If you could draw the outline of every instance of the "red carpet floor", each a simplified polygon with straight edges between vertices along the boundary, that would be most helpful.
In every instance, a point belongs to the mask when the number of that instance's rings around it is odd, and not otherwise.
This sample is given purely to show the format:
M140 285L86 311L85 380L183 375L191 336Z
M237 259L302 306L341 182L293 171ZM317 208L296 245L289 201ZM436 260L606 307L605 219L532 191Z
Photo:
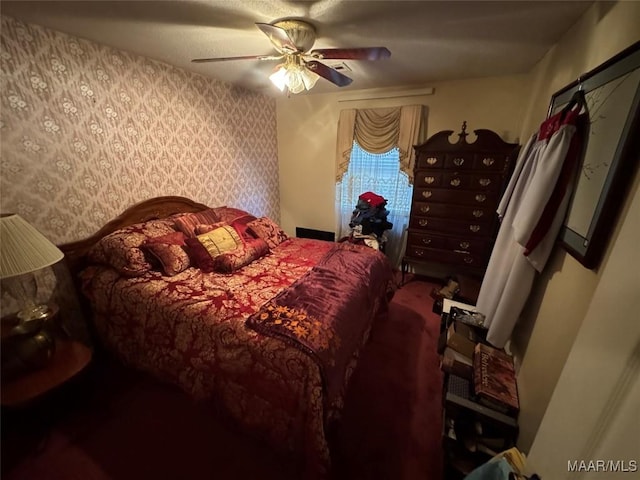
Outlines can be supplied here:
M212 411L210 406L195 403L180 391L109 361L99 361L75 383L57 392L40 405L27 410L2 412L2 479L7 480L105 480L275 479L282 480L299 478L294 462L279 458L261 443L240 433ZM344 416L331 441L336 479L442 479L441 423L441 379L436 348L440 317L432 313L431 284L413 279L398 290L390 306L389 315L377 321L355 372L346 398Z

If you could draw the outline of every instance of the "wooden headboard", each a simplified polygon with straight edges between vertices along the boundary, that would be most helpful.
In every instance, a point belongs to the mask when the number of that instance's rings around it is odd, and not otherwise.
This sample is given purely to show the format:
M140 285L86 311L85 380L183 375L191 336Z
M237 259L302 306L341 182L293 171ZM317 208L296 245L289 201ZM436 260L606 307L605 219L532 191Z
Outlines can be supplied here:
M60 245L59 247L65 255L65 260L75 281L80 270L86 266L86 256L91 247L103 237L123 227L137 223L151 220L164 218L177 213L196 212L209 208L209 206L199 203L185 197L175 196L162 196L146 200L130 207L125 210L118 216L106 224L93 235L88 238Z

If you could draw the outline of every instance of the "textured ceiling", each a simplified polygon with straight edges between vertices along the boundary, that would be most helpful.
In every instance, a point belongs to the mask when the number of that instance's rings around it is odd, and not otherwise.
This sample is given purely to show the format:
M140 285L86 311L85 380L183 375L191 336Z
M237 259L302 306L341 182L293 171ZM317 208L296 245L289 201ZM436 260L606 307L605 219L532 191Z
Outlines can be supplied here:
M269 81L268 76L279 62L251 60L198 64L189 61L194 58L223 56L266 55L275 53L268 39L254 24L289 17L304 18L315 26L318 35L314 48L385 46L392 52L391 58L375 62L359 61L325 61L332 66L344 62L344 73L355 80L346 90L407 86L423 86L432 81L527 73L577 20L593 2L589 1L361 1L320 0L305 2L280 0L266 1L244 0L197 1L2 1L0 6L2 14L149 57L188 70L272 95L282 95ZM326 93L340 89L321 78L310 93Z

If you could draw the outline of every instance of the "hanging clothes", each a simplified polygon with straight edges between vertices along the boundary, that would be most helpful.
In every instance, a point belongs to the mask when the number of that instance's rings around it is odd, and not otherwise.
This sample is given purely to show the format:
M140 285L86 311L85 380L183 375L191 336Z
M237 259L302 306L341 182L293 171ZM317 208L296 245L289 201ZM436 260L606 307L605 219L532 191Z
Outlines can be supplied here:
M536 272L542 271L548 259L565 216L573 187L575 171L582 153L588 115L579 113L584 104L580 103L577 109L559 112L543 122L538 132L531 137L518 157L514 172L498 207L498 214L502 220L494 248L478 296L477 309L485 314L488 327L487 340L496 347L502 348L510 337L516 322L529 295Z

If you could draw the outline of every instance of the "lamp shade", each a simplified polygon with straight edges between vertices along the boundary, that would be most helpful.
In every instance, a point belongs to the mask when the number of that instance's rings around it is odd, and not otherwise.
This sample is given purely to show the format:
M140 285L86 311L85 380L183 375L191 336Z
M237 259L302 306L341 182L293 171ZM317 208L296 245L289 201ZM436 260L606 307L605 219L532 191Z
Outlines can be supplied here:
M64 256L63 252L59 249L36 229L17 214L1 214L0 219L0 278L7 278L17 276L36 271L49 266L61 260Z

